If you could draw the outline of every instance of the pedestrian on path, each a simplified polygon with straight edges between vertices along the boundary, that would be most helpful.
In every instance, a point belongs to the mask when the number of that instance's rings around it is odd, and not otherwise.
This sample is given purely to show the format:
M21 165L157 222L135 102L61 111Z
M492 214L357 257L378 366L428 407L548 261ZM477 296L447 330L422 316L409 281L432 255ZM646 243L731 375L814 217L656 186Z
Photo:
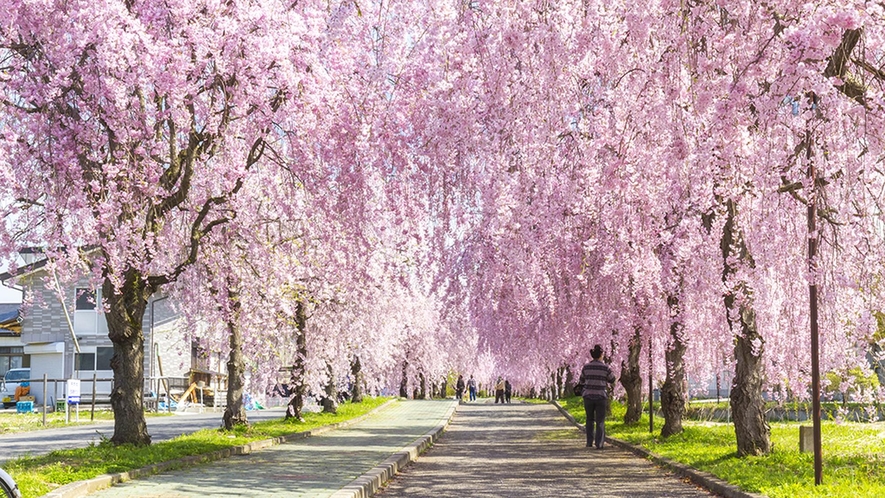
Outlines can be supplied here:
M507 404L511 403L512 386L509 380L505 380L504 394L506 402Z
M591 351L592 361L583 366L578 385L583 387L581 391L585 408L586 420L586 447L594 446L598 449L602 449L604 441L604 423L606 415L607 395L607 384L614 383L615 378L609 366L599 360L603 353L602 347L598 343ZM594 432L594 422L596 427Z
M505 401L504 395L505 389L505 383L503 379L499 376L496 383L495 388L495 404L499 403L499 402L503 404Z
M462 375L459 375L456 384L456 398L459 402L462 400L465 389L465 383Z
M469 391L469 399L471 402L476 400L477 384L472 374L467 382L467 386Z

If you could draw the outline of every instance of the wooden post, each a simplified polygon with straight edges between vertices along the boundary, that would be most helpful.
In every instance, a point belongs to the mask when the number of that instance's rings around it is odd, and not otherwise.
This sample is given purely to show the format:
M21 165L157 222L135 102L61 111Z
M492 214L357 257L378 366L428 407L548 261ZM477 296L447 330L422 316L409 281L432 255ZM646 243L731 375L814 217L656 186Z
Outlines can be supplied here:
M44 428L47 424L47 405L48 383L48 377L46 373L44 373L43 380L43 413L42 420Z
M94 422L94 416L96 397L96 377L97 375L94 371L93 375L92 386L91 412L90 420Z

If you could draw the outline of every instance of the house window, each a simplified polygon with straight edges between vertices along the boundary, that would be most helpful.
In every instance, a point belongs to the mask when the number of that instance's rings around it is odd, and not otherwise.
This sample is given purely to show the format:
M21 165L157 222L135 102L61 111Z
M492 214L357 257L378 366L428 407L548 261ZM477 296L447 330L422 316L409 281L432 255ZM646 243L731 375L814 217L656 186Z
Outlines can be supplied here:
M8 370L16 368L26 368L30 367L30 355L24 354L23 347L19 346L17 347L0 347L0 377L2 377Z
M82 371L107 370L111 370L111 359L114 353L113 347L98 347L95 352L87 352L75 354L75 370Z
M114 354L114 347L98 347L96 355L96 370L111 370L111 359Z
M76 305L75 309L79 311L94 311L96 307L95 291L87 288L76 288Z
M83 371L84 370L88 370L90 371L95 370L95 353L76 353L75 356L75 370Z

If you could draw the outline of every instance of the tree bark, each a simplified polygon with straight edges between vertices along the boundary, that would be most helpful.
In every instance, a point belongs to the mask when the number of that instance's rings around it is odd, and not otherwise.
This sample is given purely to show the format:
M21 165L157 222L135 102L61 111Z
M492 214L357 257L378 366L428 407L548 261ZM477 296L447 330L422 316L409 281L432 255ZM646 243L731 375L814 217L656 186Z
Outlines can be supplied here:
M351 403L361 403L363 400L363 384L364 380L359 356L355 356L351 364L352 385L351 388Z
M640 370L640 355L642 347L641 327L636 326L634 329L634 334L628 345L628 358L626 363L622 361L621 368L621 374L619 380L625 390L627 401L627 409L624 418L624 424L634 424L640 421L642 410L642 380Z
M419 394L415 399L427 399L427 385L425 376L423 372L419 372Z
M228 327L230 351L227 366L228 377L227 404L223 417L223 427L227 430L231 430L236 426L244 426L248 424L246 411L243 400L245 381L245 362L242 348L243 344L242 330L240 326L240 319L241 305L238 292L228 287L227 297L231 308L231 315L228 319L227 327Z
M757 330L753 291L747 282L735 279L740 266L754 267L754 263L744 242L742 233L736 224L737 204L731 199L725 202L726 216L721 243L723 259L723 279L726 289L724 299L729 327L735 337L734 350L736 364L730 399L739 456L768 454L771 450L770 437L770 428L765 417L762 389L764 378L763 366L764 340Z
M338 394L336 378L331 364L327 362L327 368L328 380L325 389L325 396L322 401L323 411L325 413L330 413L334 414L337 413L338 404L337 397Z
M137 270L131 269L123 276L124 284L120 292L116 291L110 278L105 278L102 288L107 305L106 317L108 325L108 336L113 343L114 354L111 360L111 367L114 373L114 386L110 397L114 415L114 434L110 440L114 445L127 444L142 446L151 444L151 437L147 431L144 413L144 337L142 325L148 299L152 292L143 276Z
M661 390L661 408L665 421L661 431L661 436L666 437L683 432L682 420L686 410L684 354L686 350L683 333L684 327L680 297L681 292L675 292L667 296L667 302L671 317L670 330L670 340L665 351L666 369L666 378ZM681 275L679 285L681 291Z
M290 382L292 389L292 397L288 405L285 418L286 420L293 419L304 421L302 411L304 404L304 398L306 394L305 370L307 354L306 337L306 325L307 315L306 304L304 300L300 299L296 300L295 323L297 332L296 343L296 356L291 371Z
M402 369L402 376L399 393L399 397L407 399L408 397L408 367L409 363L408 360L404 359Z
M565 396L570 396L574 392L574 388L576 384L576 380L570 366L565 366L564 387L564 392Z

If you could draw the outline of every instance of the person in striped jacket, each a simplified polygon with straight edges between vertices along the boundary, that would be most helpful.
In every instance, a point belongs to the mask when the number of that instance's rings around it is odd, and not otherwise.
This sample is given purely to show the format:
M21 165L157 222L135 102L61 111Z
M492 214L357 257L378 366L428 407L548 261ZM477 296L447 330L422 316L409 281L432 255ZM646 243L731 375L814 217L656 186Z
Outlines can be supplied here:
M608 384L614 383L615 378L609 366L600 360L603 354L602 348L598 343L591 351L592 361L583 366L578 384L583 387L582 393L586 416L586 447L594 446L598 449L602 449L604 441L604 424L608 399L607 392Z

